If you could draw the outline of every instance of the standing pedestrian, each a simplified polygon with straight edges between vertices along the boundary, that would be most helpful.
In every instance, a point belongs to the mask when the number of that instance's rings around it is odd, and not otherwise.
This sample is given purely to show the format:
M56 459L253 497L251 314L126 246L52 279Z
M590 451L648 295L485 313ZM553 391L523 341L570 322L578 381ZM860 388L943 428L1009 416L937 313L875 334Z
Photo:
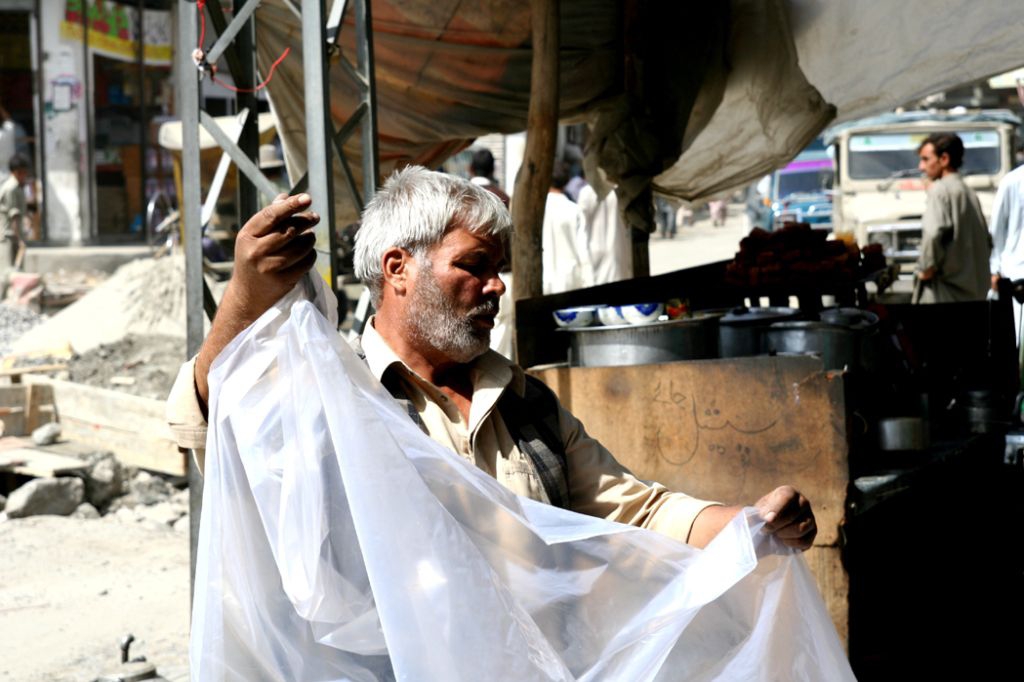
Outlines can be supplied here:
M0 185L0 298L6 293L10 275L15 269L15 262L19 249L23 247L23 224L27 214L26 198L23 188L30 176L30 162L24 154L15 153L11 158L8 165L10 173Z
M997 291L999 278L1007 278L1011 280L1024 279L1024 238L1021 233L1024 229L1024 166L1020 166L1003 177L999 185L994 202L991 223L989 227L993 245L990 261L991 287L993 291ZM1018 346L1021 346L1021 304L1013 299L1012 304L1014 312Z
M632 242L630 230L622 218L618 207L616 194L613 188L602 186L604 197L599 195L596 187L588 183L580 190L577 203L582 213L586 232L589 261L593 270L593 286L632 278Z
M952 133L935 133L927 137L919 148L919 168L931 182L922 223L922 241L912 299L913 303L939 303L984 300L990 287L989 259L991 250L991 241L977 195L965 184L958 171L963 161L964 146L960 137Z
M587 246L588 238L581 209L564 194L564 188L570 178L568 166L560 161L555 163L549 192L546 200L542 236L543 291L545 295L587 287L593 284L593 273Z

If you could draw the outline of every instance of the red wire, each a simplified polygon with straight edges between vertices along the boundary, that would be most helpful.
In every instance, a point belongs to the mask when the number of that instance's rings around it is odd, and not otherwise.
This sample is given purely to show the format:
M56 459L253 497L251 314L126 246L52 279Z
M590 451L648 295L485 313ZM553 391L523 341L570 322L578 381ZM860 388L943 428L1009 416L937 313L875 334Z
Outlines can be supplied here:
M290 47L286 47L284 51L273 63L269 70L267 78L254 88L238 88L217 79L215 74L217 70L216 65L209 65L211 73L211 80L215 83L226 89L239 93L254 93L266 87L273 77L277 67L287 57L290 52ZM203 51L203 44L205 41L206 28L205 11L206 0L197 0L197 8L200 18L200 24L199 49Z

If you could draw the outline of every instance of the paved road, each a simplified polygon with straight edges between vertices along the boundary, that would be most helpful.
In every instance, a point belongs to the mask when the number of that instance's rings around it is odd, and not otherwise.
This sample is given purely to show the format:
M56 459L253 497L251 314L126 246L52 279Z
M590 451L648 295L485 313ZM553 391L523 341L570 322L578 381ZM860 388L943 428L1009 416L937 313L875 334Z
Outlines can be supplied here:
M691 227L681 228L674 238L662 238L656 234L651 236L650 247L651 276L717 261L732 259L738 249L739 241L747 234L746 221L742 204L730 204L725 226L713 227L709 218L701 218Z

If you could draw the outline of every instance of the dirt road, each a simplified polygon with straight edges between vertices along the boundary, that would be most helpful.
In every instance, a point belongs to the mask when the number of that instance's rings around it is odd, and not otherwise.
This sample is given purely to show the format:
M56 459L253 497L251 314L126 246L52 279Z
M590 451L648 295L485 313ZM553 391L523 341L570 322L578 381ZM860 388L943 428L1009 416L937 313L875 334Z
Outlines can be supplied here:
M4 548L0 569L0 642L5 653L0 659L0 680L15 682L84 682L118 669L120 637L129 632L137 637L130 654L146 656L162 676L175 682L188 680L189 554L187 533L147 523L126 523L110 516L94 520L47 516L0 521L0 548Z

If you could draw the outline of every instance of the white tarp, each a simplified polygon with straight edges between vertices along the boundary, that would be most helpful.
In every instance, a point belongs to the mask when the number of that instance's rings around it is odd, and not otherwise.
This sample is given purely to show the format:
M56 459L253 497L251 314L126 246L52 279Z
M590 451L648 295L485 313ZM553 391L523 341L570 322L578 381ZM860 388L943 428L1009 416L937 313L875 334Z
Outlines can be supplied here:
M802 71L827 101L837 107L839 122L887 111L927 95L1024 65L1024 4L998 0L788 0L791 27Z
M191 671L193 680L422 680L512 682L539 680L853 680L843 650L802 556L762 532L755 510L740 515L703 551L653 532L592 518L513 496L493 479L422 433L298 287L240 336L217 359L211 373L211 409L192 624ZM321 309L336 309L319 293Z

